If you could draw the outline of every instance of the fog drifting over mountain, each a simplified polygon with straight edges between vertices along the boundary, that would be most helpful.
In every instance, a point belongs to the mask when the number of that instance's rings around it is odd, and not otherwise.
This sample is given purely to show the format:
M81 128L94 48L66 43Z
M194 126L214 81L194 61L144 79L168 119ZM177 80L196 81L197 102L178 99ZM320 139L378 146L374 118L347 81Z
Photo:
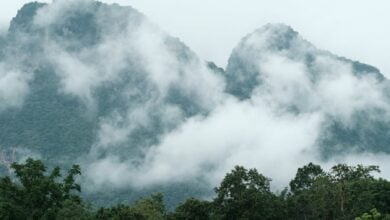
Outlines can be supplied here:
M256 30L242 39L232 52L227 67L222 70L208 64L177 38L171 37L133 8L102 4L87 0L58 0L49 5L34 4L26 5L12 22L9 30L0 41L0 121L3 125L0 146L17 146L24 158L28 154L38 154L44 160L68 165L75 162L81 164L87 181L97 188L108 186L122 188L156 187L172 183L195 184L199 182L214 185L235 165L257 168L261 173L272 178L276 190L286 185L298 167L312 161L326 167L337 162L376 164L380 166L384 176L390 177L389 121L390 105L388 81L377 68L341 57L315 47L286 24L268 24Z

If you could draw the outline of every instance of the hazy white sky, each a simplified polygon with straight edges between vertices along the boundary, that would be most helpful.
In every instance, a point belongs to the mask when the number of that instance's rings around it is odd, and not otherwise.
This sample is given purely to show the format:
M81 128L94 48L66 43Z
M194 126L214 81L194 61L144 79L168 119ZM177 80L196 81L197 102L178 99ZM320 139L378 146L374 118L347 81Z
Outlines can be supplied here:
M320 48L329 50L340 55L374 65L381 69L384 74L390 77L390 65L388 61L390 53L390 1L384 0L369 1L365 0L276 0L270 1L258 0L144 0L102 0L106 2L133 6L145 14L154 22L171 34L178 37L188 45L204 59L214 61L221 66L225 67L230 52L243 36L251 32L255 29L267 23L274 22L282 22L290 25L307 39ZM19 8L29 0L0 0L0 24L3 30Z

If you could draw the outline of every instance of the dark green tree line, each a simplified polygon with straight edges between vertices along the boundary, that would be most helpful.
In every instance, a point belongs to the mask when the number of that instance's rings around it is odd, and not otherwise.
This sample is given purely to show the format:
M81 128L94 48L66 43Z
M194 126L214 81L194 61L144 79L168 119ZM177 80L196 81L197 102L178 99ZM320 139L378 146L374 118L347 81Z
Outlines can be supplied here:
M261 174L255 169L247 169L241 166L236 166L231 172L227 173L219 186L215 188L215 198L209 201L190 198L177 206L175 210L166 210L163 195L158 193L139 200L132 204L118 204L112 207L93 208L84 202L80 196L81 188L76 182L76 177L81 174L80 166L74 165L63 178L58 167L48 172L44 164L38 160L29 159L23 164L15 163L11 166L14 172L14 176L0 178L0 219L64 219L133 220L191 220L286 219L355 219L359 220L390 219L386 213L390 213L390 182L381 178L376 178L373 174L380 171L378 166L350 166L343 164L335 165L327 172L317 165L310 163L298 169L288 188L278 193L272 192L270 188L271 180Z

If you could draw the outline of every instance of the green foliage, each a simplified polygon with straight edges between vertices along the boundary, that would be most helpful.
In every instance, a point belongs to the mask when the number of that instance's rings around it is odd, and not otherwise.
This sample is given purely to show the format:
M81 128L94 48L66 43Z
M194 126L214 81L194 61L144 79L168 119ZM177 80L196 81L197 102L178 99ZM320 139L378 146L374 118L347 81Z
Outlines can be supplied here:
M93 218L92 212L83 204L75 201L73 200L65 200L62 205L62 208L58 210L58 211L55 218L57 220L92 220Z
M169 219L186 220L206 220L211 219L211 209L212 211L211 203L207 201L202 201L194 198L190 198L185 201L185 202L181 204L176 208L174 213L169 216Z
M165 213L166 212L162 194L158 193L157 194L153 194L150 198L146 198L138 200L134 205L128 206L123 204L119 204L111 208L102 208L98 210L95 216L95 219L99 219L104 220L108 219L113 220L119 220L126 219L133 220L131 219L137 220L150 219L157 220L164 219Z
M348 166L344 164L334 165L328 173L319 166L311 163L298 169L295 177L290 183L290 190L286 189L279 193L273 193L270 189L270 179L261 174L255 169L247 169L241 166L236 166L231 172L227 173L219 186L215 188L216 196L212 201L204 201L193 198L189 198L182 203L172 212L167 212L162 194L158 193L138 200L132 204L126 204L120 203L111 207L103 207L95 210L86 205L78 195L81 190L81 186L75 183L75 177L81 174L79 166L75 165L69 170L66 176L61 179L61 173L58 167L49 172L43 163L38 160L29 159L23 164L14 163L11 167L14 171L14 176L0 178L0 219L28 219L91 220L181 220L268 219L336 219L379 220L390 219L390 215L380 213L390 213L390 182L384 179L374 177L371 173L380 171L377 166Z
M373 209L368 212L370 213L363 213L361 217L356 217L355 220L377 220L381 219L381 212L380 214L376 208Z
M352 219L362 213L375 207L380 207L381 210L388 212L387 204L389 204L387 199L382 196L388 194L389 182L376 179L372 176L372 172L381 172L377 166L371 166L365 167L361 165L355 166L348 166L344 164L339 164L331 168L330 172L324 172L319 166L310 163L302 168L298 169L297 175L290 183L291 193L288 199L290 217L291 215L295 219Z
M134 206L133 207L134 212L137 213L142 214L142 217L143 215L145 219L157 219L155 220L163 219L164 216L166 211L163 199L163 195L159 193L152 195L150 198L142 199L136 202Z
M13 163L11 167L14 169L15 175L15 180L8 177L0 178L0 219L5 219L24 218L31 217L32 219L51 218L55 217L58 211L63 208L63 203L66 201L71 201L80 205L81 199L77 194L73 194L81 191L80 186L75 183L75 176L81 174L79 166L75 165L69 170L67 176L61 181L57 181L61 176L60 169L57 167L47 174L45 165L40 160L27 159L25 164L21 164Z
M277 213L273 211L277 208L276 203L277 198L270 190L270 179L269 179L258 173L256 169L252 169L248 170L240 166L236 166L234 170L226 175L220 186L215 189L217 196L214 200L215 211L217 215L221 217L221 219L277 219L281 216L275 215Z
M290 183L290 187L292 192L296 194L298 194L302 191L311 187L312 187L315 181L319 176L324 174L324 172L321 167L312 163L310 163L301 168L299 168L295 177Z

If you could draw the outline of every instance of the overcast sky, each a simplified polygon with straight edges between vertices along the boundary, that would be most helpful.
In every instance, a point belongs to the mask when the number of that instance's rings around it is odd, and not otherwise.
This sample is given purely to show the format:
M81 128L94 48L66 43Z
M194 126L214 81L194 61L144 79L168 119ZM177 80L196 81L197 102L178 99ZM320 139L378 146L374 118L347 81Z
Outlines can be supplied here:
M274 22L282 22L290 25L308 40L318 47L340 55L374 65L381 69L385 75L390 76L390 65L387 61L390 57L390 0L369 1L365 0L276 0L270 1L258 0L136 0L103 0L112 3L116 2L122 5L130 5L147 15L150 19L172 35L177 36L195 51L204 59L214 61L219 65L225 67L226 63L231 51L241 38L255 29L267 23ZM21 7L28 0L0 0L0 20L1 30L6 29L9 21L16 13L17 9Z

